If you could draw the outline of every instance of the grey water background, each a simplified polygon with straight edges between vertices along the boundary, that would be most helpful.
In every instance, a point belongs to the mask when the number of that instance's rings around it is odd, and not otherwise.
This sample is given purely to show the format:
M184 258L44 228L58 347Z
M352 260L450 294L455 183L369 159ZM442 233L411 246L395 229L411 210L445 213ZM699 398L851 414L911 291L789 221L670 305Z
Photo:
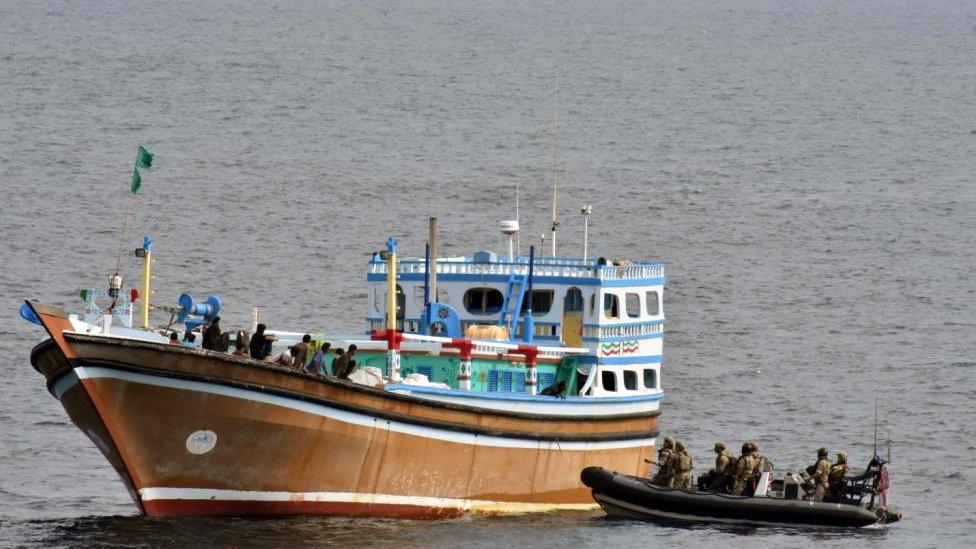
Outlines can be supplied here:
M278 2L0 1L0 306L0 357L0 546L177 545L579 546L966 547L976 546L976 404L974 322L976 122L976 5L970 2L826 1L578 2ZM79 289L102 285L114 269L125 194L139 142L157 154L137 199L123 265L130 283L139 273L131 251L146 233L156 238L156 301L172 303L180 292L222 295L225 325L246 325L253 306L273 328L361 330L366 302L363 270L369 254L395 234L407 255L422 255L428 214L439 217L445 254L504 247L496 222L514 216L513 184L520 183L524 246L548 229L555 77L558 68L560 253L581 251L580 205L592 202L591 252L609 257L662 260L668 265L662 430L686 441L703 470L713 441L756 439L781 471L811 464L817 446L846 450L859 466L871 457L875 396L881 401L881 436L893 439L892 498L904 509L905 521L887 529L855 532L767 528L675 527L606 519L600 512L425 522L323 518L268 520L150 519L138 516L121 482L89 440L73 426L27 360L43 333L16 316L20 300L29 296L77 307Z

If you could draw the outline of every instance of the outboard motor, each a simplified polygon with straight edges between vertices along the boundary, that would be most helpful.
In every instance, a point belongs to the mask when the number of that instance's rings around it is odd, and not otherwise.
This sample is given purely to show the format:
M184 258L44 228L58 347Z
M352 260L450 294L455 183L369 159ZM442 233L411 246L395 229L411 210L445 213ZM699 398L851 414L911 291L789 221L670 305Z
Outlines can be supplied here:
M789 471L784 478L784 499L791 500L799 500L801 497L801 489L802 479L797 475Z

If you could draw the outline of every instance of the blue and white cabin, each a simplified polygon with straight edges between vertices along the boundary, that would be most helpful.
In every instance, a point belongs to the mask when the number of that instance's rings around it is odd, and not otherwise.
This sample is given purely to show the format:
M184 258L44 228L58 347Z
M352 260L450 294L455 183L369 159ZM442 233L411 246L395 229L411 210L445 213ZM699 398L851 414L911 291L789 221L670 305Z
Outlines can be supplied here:
M496 339L550 346L586 347L590 354L577 358L580 383L576 387L580 396L621 397L661 392L660 368L662 358L664 265L659 263L633 263L563 257L535 257L532 265L531 290L529 286L529 257L500 258L493 252L476 252L472 256L440 258L430 264L436 267L436 300L432 294L431 331L425 323L426 259L401 259L397 266L397 324L404 332L484 339L485 327L495 326ZM388 263L375 256L368 265L368 322L371 329L384 329ZM525 322L531 306L531 320ZM528 324L532 333L525 334Z

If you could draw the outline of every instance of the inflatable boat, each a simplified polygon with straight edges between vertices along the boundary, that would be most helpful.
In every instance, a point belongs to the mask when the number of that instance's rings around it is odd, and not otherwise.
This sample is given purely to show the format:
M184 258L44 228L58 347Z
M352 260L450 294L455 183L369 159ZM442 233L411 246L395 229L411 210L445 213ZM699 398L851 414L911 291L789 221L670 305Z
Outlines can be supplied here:
M795 526L862 527L893 522L900 519L900 512L877 501L870 489L857 498L848 498L843 502L817 502L801 500L796 490L791 490L790 479L773 479L768 471L760 477L754 496L742 496L704 491L689 491L651 484L648 479L621 474L599 467L588 467L581 472L581 481L591 489L594 499L610 516L670 522L709 522L737 524Z

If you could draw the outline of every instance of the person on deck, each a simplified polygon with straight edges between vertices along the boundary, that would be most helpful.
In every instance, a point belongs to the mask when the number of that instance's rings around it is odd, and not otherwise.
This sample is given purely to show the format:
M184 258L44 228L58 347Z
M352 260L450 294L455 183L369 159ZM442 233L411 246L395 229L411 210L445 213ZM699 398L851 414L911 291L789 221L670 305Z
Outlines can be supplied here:
M272 342L275 340L273 335L265 333L267 327L263 324L258 324L255 332L250 341L250 357L256 360L263 360L272 354Z
M551 396L559 398L565 398L565 394L568 387L568 384L566 380L562 380L558 382L543 389L540 395L545 396Z
M307 362L311 346L311 334L304 334L301 342L293 346L292 348L295 352L293 353L294 359L294 366L300 370L304 370Z
M337 377L339 365L345 353L344 349L340 347L336 349L335 356L332 361L331 364L332 375Z
M323 376L327 374L325 360L331 346L329 342L323 342L321 346L315 352L311 361L306 369L312 373L316 373Z
M354 358L357 348L354 344L349 346L348 350L342 355L335 367L335 377L342 379L349 379L349 376L357 366Z
M178 332L174 331L170 334L168 343L171 345L180 345Z
M218 315L206 328L203 333L201 345L203 349L215 351L220 351L222 346L221 341L221 329L219 324L220 318Z
M238 331L236 336L235 343L235 349L233 353L234 356L245 357L249 357L250 355L248 342L245 333L242 331Z

